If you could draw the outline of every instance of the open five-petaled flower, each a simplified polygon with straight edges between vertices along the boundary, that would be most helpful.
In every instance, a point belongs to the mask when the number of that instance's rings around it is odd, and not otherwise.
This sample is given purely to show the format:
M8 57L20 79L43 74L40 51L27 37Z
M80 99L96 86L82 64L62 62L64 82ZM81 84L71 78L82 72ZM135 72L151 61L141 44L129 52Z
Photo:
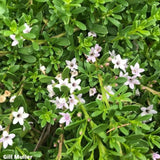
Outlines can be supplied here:
M12 145L13 143L12 139L15 137L15 134L8 134L8 132L7 131L3 131L3 134L1 135L3 135L1 139L0 138L0 143L3 142L3 148L7 148L8 145Z
M13 118L14 116L13 124L15 124L19 122L20 125L23 125L24 123L24 119L28 117L29 115L29 114L24 112L24 108L22 107L20 107L18 111L19 112L12 112Z

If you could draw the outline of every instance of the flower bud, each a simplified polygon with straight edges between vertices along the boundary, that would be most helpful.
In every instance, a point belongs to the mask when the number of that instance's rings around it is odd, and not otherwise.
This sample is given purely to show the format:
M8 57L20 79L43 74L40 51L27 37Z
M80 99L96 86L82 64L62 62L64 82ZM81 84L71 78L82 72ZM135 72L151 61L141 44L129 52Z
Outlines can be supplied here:
M107 68L110 64L111 63L105 63L105 65Z
M79 133L81 136L83 132L81 131Z
M118 76L113 77L116 79L118 79Z
M52 146L57 147L57 143L53 143L55 144Z
M106 60L111 61L112 61L112 58L110 57Z
M89 119L86 121L90 122L91 120L91 118L87 118Z
M80 112L78 112L77 115L77 117L82 117L82 113Z
M4 96L6 97L10 97L11 93L10 91L6 90L5 89Z
M103 67L103 65L100 65L101 70Z
M6 101L6 97L4 95L0 95L0 103L2 103Z

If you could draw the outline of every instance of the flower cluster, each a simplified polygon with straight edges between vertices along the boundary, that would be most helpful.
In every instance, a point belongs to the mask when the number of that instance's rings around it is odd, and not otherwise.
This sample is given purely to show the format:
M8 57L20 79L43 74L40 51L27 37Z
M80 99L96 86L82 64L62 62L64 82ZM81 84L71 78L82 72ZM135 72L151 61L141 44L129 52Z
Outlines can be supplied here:
M125 85L127 85L132 89L134 89L134 85L139 85L140 83L140 81L136 78L141 77L140 73L144 72L144 69L140 68L139 63L136 63L133 67L131 64L130 68L133 75L131 76L127 75L130 73L126 72L126 68L129 66L127 65L128 59L122 59L120 55L115 55L115 52L111 51L113 52L110 52L110 54L113 58L112 59L112 63L114 64L114 68L118 68L122 70L123 71L120 71L119 77L124 77L128 80L125 83Z
M87 63L88 62L92 61L93 63L96 62L96 58L100 56L100 53L102 49L102 47L101 47L97 44L96 43L95 47L91 47L91 49L89 53L89 55L86 55L87 59Z
M4 129L6 128L3 128L0 124L0 131L3 131L2 136L2 138L0 138L0 143L3 143L3 148L7 148L8 145L12 145L13 144L13 140L12 140L15 136L15 134L11 133L12 134L7 133L9 132ZM22 107L20 107L18 111L19 112L12 112L13 118L14 116L13 123L13 124L17 124L19 122L20 125L23 125L24 123L24 119L26 119L29 115L29 114L24 112L24 108Z
M12 34L11 36L10 34L10 37L13 41L11 45L14 46L18 45L19 43L20 42L16 39L16 35ZM29 25L25 23L25 25L24 23L25 29L23 31L24 35L25 34L30 32L32 28L28 26ZM23 40L26 40L21 37L20 38Z
M67 66L70 70L71 75L70 79L68 78L63 79L61 74L57 75L56 77L57 83L53 80L52 79L52 84L49 84L47 87L47 89L49 93L48 97L53 98L50 102L55 104L57 109L60 109L64 111L64 110L68 111L68 110L72 112L74 108L79 102L84 103L85 103L85 101L82 97L82 94L75 95L74 91L82 89L81 88L80 84L81 80L82 79L75 79L75 74L73 77L72 73L77 71L78 68L75 57L71 61L67 60L66 61ZM62 86L64 86L68 87L70 94L68 97L57 97L59 96L54 97L55 95L54 89L52 88L58 88L61 92L62 90ZM66 123L66 126L70 124L71 120L70 114L67 112L68 113L64 113L60 112L60 115L64 116L60 119L59 123Z
M141 112L142 110L141 116L144 116L150 114L157 114L157 111L153 109L153 105L151 105L147 107L141 107ZM153 119L151 118L148 120L151 121ZM143 121L146 122L148 121Z

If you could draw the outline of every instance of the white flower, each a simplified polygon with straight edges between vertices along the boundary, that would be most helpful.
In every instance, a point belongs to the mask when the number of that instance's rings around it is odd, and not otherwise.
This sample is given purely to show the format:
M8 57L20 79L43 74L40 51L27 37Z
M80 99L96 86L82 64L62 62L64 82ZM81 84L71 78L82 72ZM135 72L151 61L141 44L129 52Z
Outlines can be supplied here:
M17 41L15 37L17 36L13 35L10 35L10 37L13 41L11 45L11 46L15 46L19 44L18 39Z
M98 94L96 98L96 99L101 100L102 100L102 95L100 94Z
M24 108L22 107L20 107L18 111L19 112L12 112L13 117L15 117L13 121L13 124L15 124L19 122L21 126L22 125L24 124L24 119L28 117L29 115L29 114L24 112Z
M11 103L13 103L16 97L16 95L15 95L11 97L9 101Z
M138 63L136 63L135 66L133 66L131 65L130 67L132 71L132 74L137 77L141 77L140 73L144 72L144 69L140 68L138 67L140 67Z
M46 71L46 67L45 66L41 66L40 64L40 70L44 75Z
M132 89L134 89L134 86L135 84L138 85L140 84L139 80L137 80L135 76L130 77L129 75L127 78L127 81L123 84L128 85L130 85L128 86Z
M59 121L59 123L66 123L66 127L67 126L70 124L71 120L70 114L68 113L61 113L59 114L63 116Z
M1 124L0 126L0 131L3 131L4 129Z
M115 56L112 60L113 65L114 63L114 68L119 68L125 72L125 70L127 66L127 61L129 60L125 59L123 61L123 58L122 60L120 55Z
M51 98L55 95L55 91L54 93L52 84L48 85L47 84L47 89L49 93L48 97L49 96Z
M141 107L141 112L142 110L141 116L144 116L150 114L157 114L157 111L153 109L153 105L151 105L147 107ZM148 120L151 121L153 119L151 118Z
M88 36L97 37L96 33L92 31L90 32L88 32Z
M76 89L80 90L81 88L79 84L80 84L81 80L82 79L78 79L76 80L72 77L71 77L69 86L70 90L70 93L73 93Z
M76 58L74 58L70 61L66 60L67 66L71 71L73 71L77 69L78 69L78 67L76 63Z
M89 92L89 96L93 96L97 93L96 88L90 88Z
M86 101L82 98L82 94L80 94L77 96L79 100L83 105L85 102Z
M60 84L56 84L55 87L59 88L61 91L61 86L69 86L68 79L67 77L65 80L63 80L60 78L58 79L59 83Z
M56 106L56 108L61 109L63 109L64 106L67 110L68 109L68 105L65 98L62 98L56 97L56 100L50 100L50 102L54 103Z
M106 93L106 96L108 100L110 98L110 95L109 94L114 95L114 92L112 91L112 86L109 85L104 87L108 93ZM110 93L108 94L108 93Z
M69 102L69 107L70 111L73 111L74 106L77 105L78 101L77 98L76 100L74 95L70 95Z
M152 153L152 159L155 160L160 159L160 154L156 153Z
M3 142L3 148L7 148L8 145L12 145L13 143L12 139L15 137L15 134L8 134L8 132L7 131L3 131L3 136L0 140L0 143Z
M29 25L25 23L25 25L24 23L25 29L24 28L23 33L29 33L30 32L32 28L28 26Z

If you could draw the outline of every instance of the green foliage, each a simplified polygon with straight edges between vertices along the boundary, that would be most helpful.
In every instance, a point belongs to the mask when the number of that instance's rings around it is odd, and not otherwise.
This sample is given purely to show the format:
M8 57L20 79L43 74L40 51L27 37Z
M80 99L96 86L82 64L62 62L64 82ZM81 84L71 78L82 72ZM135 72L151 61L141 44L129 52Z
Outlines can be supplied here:
M160 15L159 1L155 0L75 0L0 0L0 125L10 134L16 134L13 143L5 148L2 142L0 144L0 159L4 159L4 155L18 155L22 156L26 155L31 156L35 159L60 160L81 160L85 159L90 160L147 160L151 159L153 153L159 151L160 147L160 116L159 112L160 96L160 59L159 43L160 39L160 29L159 25ZM13 124L14 118L13 113L18 111L21 106L29 116L24 121L23 126L19 123ZM139 68L144 69L140 76L136 77L139 83L132 86L126 83L133 80L127 76L134 76L132 67L139 63ZM116 55L120 55L122 59L127 61L127 66L114 64ZM77 68L73 62L69 66L65 60L72 61L75 57ZM0 127L0 138L3 138L3 131ZM101 48L99 52L96 48L98 44ZM12 96L17 96L13 101L11 98ZM8 90L11 95L5 95ZM115 56L111 52L115 49ZM69 120L69 124L63 120ZM95 88L96 94L92 92ZM153 107L151 110L146 107ZM129 75L120 75L125 73ZM78 81L73 83L72 80Z

